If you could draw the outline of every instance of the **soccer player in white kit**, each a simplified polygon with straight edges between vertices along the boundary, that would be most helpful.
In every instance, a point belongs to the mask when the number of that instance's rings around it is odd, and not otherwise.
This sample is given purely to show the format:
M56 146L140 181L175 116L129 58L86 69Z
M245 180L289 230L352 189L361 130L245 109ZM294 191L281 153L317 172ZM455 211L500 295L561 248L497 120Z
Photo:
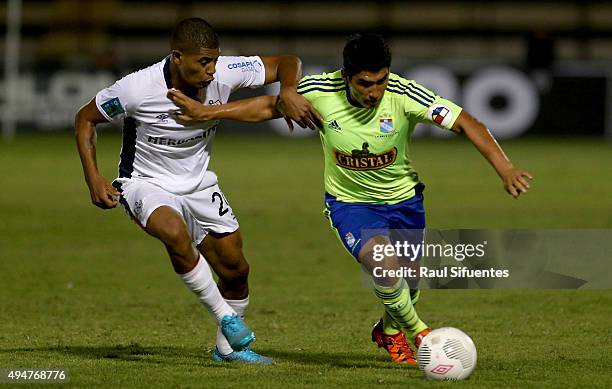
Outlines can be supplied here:
M242 240L238 223L228 202L217 183L217 175L208 169L212 144L219 120L188 124L177 119L178 108L168 96L169 90L178 90L206 105L225 104L231 93L240 88L252 88L278 81L282 82L280 98L286 107L285 120L313 128L320 118L312 106L295 91L301 73L301 62L296 56L242 57L220 57L218 37L210 25L201 18L190 18L180 22L173 30L170 55L152 66L130 74L97 93L94 99L80 109L75 118L77 144L92 202L102 209L115 208L120 201L130 216L149 234L164 243L175 271L211 313L219 325L213 360L269 364L273 361L252 351L250 345L255 336L242 320L249 298L247 281L249 266L242 252ZM105 122L123 123L123 139L119 167L119 176L111 183L99 174L96 161L96 124ZM218 285L214 282L209 264L219 277Z

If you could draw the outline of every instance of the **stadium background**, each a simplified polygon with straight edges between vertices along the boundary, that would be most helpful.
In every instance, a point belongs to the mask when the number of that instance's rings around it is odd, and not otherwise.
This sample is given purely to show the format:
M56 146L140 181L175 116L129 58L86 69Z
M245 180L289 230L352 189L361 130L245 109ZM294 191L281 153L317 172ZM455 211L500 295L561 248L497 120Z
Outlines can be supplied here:
M23 1L21 22L20 77L17 81L16 116L26 129L56 130L70 128L74 110L100 88L118 77L162 58L167 54L168 34L176 20L191 15L204 15L220 33L223 54L298 53L303 58L305 74L339 68L341 48L347 35L356 31L377 31L387 36L394 50L394 72L412 77L465 106L488 123L493 130L511 137L529 133L599 135L612 133L612 105L610 71L612 60L612 5L607 2L588 1L564 2L438 2L434 5L428 2L377 1L273 2L228 1L217 4L199 1L168 2L162 1L87 1L58 0L54 1ZM7 7L0 8L2 22L6 20ZM569 108L559 114L559 103ZM277 131L283 132L279 121Z
M17 77L0 80L3 138L0 142L0 168L5 188L0 195L0 367L68 367L75 386L230 386L432 386L415 371L390 366L369 341L369 326L380 313L370 292L360 286L358 269L345 254L322 217L322 161L319 143L310 131L297 131L290 140L282 121L257 125L223 123L216 138L213 166L239 218L252 271L252 304L248 317L258 333L258 348L279 360L275 368L217 368L208 361L207 347L215 330L172 273L162 247L133 226L120 210L102 211L91 206L72 137L73 113L99 90L121 76L166 56L168 35L177 19L204 16L218 30L224 54L262 54L295 53L303 59L305 74L338 69L345 37L356 31L375 31L387 36L394 54L392 70L415 79L467 108L490 127L512 159L536 175L532 192L516 202L504 194L495 174L469 143L429 127L418 128L414 149L416 165L427 185L428 225L437 228L612 228L612 3L601 1L466 2L334 1L240 1L49 1L21 1ZM561 291L514 290L448 291L425 291L417 309L434 326L453 325L471 334L479 348L479 367L465 386L488 387L610 387L612 295L609 290ZM114 178L121 140L119 128L104 127L99 130L98 161L105 177ZM7 11L11 0L0 5L2 70L11 76L12 62L5 38L15 21ZM258 92L237 93L239 98Z

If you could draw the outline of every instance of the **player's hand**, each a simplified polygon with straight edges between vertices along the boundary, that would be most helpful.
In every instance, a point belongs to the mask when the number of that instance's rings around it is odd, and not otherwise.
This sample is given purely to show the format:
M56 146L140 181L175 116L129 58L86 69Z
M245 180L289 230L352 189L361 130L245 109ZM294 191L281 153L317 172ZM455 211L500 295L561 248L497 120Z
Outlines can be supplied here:
M533 176L528 172L522 169L513 167L505 171L501 174L504 185L506 191L516 199L522 194L527 192L530 188L528 180L532 180Z
M102 176L97 176L88 182L92 203L98 207L104 209L116 208L120 194L115 187L113 187L111 183Z
M319 113L314 108L309 101L292 89L281 89L279 97L280 99L279 106L283 106L282 113L291 131L293 131L293 125L292 121L295 121L300 127L304 128L308 127L312 130L316 130L318 128L322 128L323 119Z
M212 120L206 107L200 102L189 97L177 89L171 88L168 92L167 96L176 105L180 108L181 111L175 112L176 119L182 122L191 123Z

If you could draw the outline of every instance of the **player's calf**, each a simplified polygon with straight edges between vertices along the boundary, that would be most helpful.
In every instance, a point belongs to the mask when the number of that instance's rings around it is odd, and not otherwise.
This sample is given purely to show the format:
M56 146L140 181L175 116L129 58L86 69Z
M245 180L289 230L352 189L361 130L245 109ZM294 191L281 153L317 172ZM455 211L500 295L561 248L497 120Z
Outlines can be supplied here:
M198 250L204 255L219 278L219 288L224 297L233 300L245 299L248 295L248 276L250 271L250 267L242 251L242 238L239 230L228 234L218 234L212 233L208 234L201 244L198 246Z
M147 224L147 232L161 240L166 246L176 272L190 290L194 292L203 305L210 311L219 325L224 336L233 350L240 351L249 345L255 338L253 333L246 325L237 313L222 296L212 276L211 270L205 258L193 249L192 241L183 218L170 207L160 207L153 212Z
M226 299L242 299L248 296L248 277L250 270L249 264L244 260L239 266L232 268L227 268L227 267L220 271L215 270L218 276L218 283L220 291Z

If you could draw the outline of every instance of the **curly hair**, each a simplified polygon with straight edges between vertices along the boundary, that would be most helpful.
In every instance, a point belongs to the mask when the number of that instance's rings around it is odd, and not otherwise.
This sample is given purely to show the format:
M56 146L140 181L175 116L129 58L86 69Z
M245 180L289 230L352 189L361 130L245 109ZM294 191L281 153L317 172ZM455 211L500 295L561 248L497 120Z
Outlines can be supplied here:
M217 35L210 24L202 18L189 18L181 21L177 24L172 33L170 44L172 50L179 50L185 52L192 52L197 51L202 48L207 48L214 49L219 47L219 40Z

